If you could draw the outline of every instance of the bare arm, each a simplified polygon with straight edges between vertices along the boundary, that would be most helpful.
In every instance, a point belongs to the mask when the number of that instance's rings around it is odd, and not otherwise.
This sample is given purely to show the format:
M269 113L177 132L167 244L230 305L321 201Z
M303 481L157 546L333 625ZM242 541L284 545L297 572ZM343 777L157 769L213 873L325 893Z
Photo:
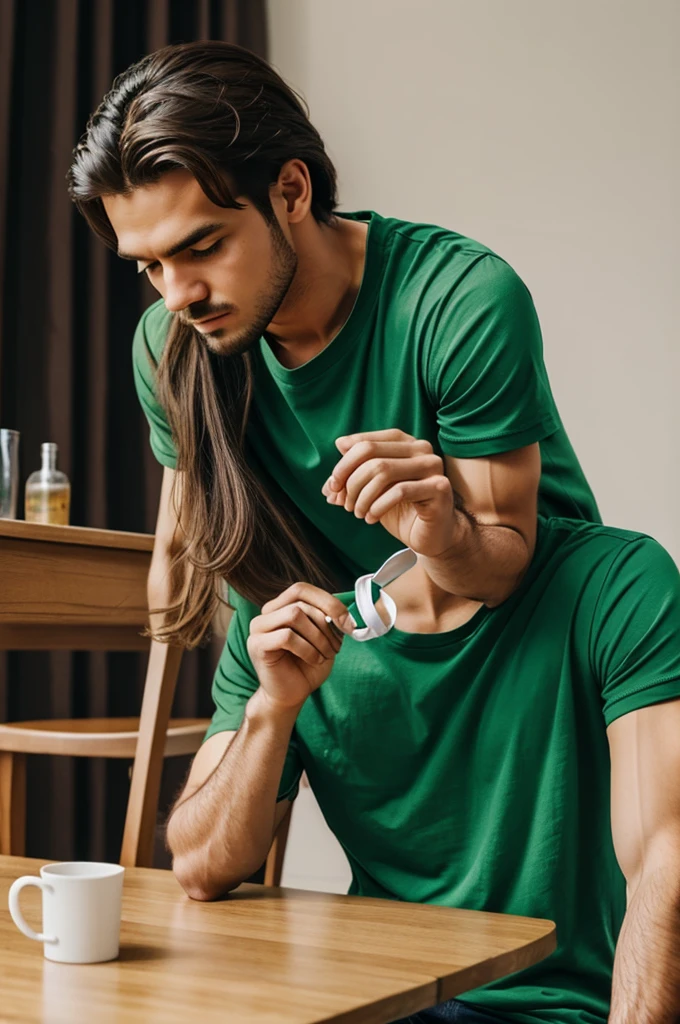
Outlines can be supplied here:
M337 438L335 443L342 455L322 489L327 500L371 524L378 523L419 554L429 576L442 590L494 606L503 602L515 590L533 556L536 541L538 492L541 473L541 457L538 443L516 450L484 458L464 459L436 455L431 444L394 428Z
M173 855L173 871L188 895L197 900L214 899L234 888L256 871L265 860L277 828L290 806L290 800L276 802L279 784L297 710L281 713L268 706L263 691L258 691L248 703L243 724L237 732L219 733L209 738L196 755L184 790L168 822L167 841Z
M423 558L423 564L431 579L443 589L461 596L481 601L492 607L501 603L515 590L532 558L536 544L538 490L541 473L540 445L536 444L517 450L485 458L461 459L444 456L446 474L464 510L458 508L453 542L448 550L435 558Z
M329 614L342 630L348 617L347 608L336 598L309 584L296 584L262 608L262 614L251 621L248 652L259 680L259 688L247 703L243 723L236 733L218 734L207 741L197 755L184 790L171 815L166 836L173 856L173 870L187 893L194 899L211 900L236 887L262 864L270 847L276 829L290 802L276 802L285 759L295 721L307 697L322 684L329 675L341 640L324 619Z
M617 858L627 881L627 910L618 941L614 966L610 1024L677 1024L680 1017L680 815L680 699L637 710L616 720L608 729L612 767L612 831Z

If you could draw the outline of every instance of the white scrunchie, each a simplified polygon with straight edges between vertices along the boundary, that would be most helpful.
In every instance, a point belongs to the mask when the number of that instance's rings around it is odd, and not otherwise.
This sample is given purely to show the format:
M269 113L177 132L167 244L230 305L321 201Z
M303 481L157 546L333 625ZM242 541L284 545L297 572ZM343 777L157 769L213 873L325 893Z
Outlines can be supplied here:
M395 580L404 573L417 564L417 554L408 547L397 552L387 559L376 573L362 576L355 582L355 603L362 618L365 623L365 627L354 629L351 635L352 639L361 642L377 638L386 634L395 624L397 612L396 604L390 596L383 592L381 597L389 617L388 624L384 622L377 611L372 594L372 584L375 583L382 588Z

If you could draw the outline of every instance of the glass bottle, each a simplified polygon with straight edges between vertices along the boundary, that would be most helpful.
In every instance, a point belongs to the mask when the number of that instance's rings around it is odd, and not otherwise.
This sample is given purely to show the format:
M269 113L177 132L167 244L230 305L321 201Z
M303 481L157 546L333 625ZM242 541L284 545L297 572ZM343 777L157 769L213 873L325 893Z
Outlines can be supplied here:
M68 525L70 505L70 484L67 476L56 469L58 446L53 443L43 443L41 447L42 469L32 473L27 480L25 494L25 519L29 522Z

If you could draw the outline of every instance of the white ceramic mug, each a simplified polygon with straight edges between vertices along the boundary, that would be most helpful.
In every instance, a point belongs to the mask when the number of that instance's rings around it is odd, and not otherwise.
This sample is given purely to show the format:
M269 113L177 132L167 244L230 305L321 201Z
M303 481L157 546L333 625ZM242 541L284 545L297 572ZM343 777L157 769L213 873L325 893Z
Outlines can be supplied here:
M9 910L16 925L26 937L44 943L44 956L50 960L71 963L95 963L118 958L119 950L123 879L124 868L114 864L90 862L65 862L46 865L40 869L40 876L22 876L14 882L9 891ZM36 886L42 890L43 932L37 933L30 928L23 917L19 904L20 891L27 886Z

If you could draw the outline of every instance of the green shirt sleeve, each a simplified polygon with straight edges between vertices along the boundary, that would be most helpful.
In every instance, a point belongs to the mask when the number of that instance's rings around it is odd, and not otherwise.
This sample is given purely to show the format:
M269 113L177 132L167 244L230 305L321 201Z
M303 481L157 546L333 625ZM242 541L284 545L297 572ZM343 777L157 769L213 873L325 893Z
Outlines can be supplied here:
M591 664L601 687L604 715L607 726L616 719L632 711L666 700L680 697L680 572L671 557L660 544L648 537L640 537L627 543L615 558L602 585L593 618L591 637Z
M136 390L143 411L150 427L150 444L154 455L161 464L170 468L176 468L177 457L171 431L164 412L156 396L156 368L161 357L168 331L173 317L166 309L161 299L146 310L142 316L135 332L133 343L133 371Z
M531 295L513 269L496 255L488 254L479 258L440 302L440 313L434 317L426 368L426 377L431 399L437 410L438 438L443 452L456 457L481 457L512 450L543 440L560 428L560 423L545 370L541 332Z
M246 703L258 688L259 683L246 646L250 621L260 612L257 607L239 596L230 587L230 602L235 609L230 621L226 643L215 674L212 689L215 711L204 740L220 732L238 730L243 720ZM294 729L285 760L277 800L294 800L297 795L303 767L298 751Z

